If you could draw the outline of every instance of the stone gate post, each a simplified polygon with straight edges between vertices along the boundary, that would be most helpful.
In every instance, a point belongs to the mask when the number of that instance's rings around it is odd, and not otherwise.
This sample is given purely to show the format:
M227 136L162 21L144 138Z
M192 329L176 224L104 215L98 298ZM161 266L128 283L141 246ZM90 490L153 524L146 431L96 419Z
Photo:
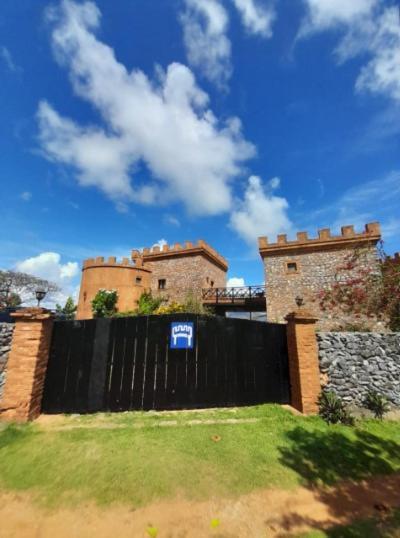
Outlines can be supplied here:
M289 361L289 367L291 390L291 403L293 407L305 414L314 414L318 412L317 400L321 390L317 340L315 330L317 319L311 314L304 309L301 309L289 314L285 318L287 322L287 334Z
M0 419L5 420L23 422L35 419L40 413L45 378L50 346L53 323L53 315L44 308L26 308L12 314L15 319L15 327L7 366L6 379L2 401L0 403Z

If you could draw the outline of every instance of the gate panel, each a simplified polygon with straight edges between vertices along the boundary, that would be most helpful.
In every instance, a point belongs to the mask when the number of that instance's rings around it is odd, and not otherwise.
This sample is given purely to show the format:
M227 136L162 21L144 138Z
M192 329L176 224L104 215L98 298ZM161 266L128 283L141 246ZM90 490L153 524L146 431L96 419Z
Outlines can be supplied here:
M152 316L67 322L55 322L44 393L43 410L50 413L63 412L120 411L134 409L169 409L248 405L266 402L288 403L290 399L286 330L284 325L225 318L182 314L169 316ZM172 321L193 322L195 339L193 349L170 349L170 333Z

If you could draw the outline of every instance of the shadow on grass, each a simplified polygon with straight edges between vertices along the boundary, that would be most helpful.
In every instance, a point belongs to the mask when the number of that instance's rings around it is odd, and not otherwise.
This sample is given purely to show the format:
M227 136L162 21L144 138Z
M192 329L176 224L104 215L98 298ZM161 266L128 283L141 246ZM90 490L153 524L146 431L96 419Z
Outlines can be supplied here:
M326 505L328 517L306 517L300 513L287 513L277 522L287 532L280 536L287 536L292 529L305 525L315 529L325 529L331 525L333 521L350 521L367 517L374 513L385 518L391 507L400 507L400 445L393 441L379 437L363 430L353 429L315 431L311 432L299 427L286 434L291 445L280 448L281 455L280 460L282 464L291 468L302 477L304 486L312 489L316 500ZM346 536L358 536L358 534L346 534Z
M0 432L0 449L7 447L13 444L15 444L32 435L32 430L28 427L22 427L22 428L17 425L13 424L9 424L4 428Z
M291 443L289 447L281 448L281 463L290 467L301 476L305 485L314 485L319 484L330 485L344 479L361 480L371 476L391 474L400 470L400 445L393 441L382 438L365 431L356 429L349 429L349 434L334 430L328 431L308 431L299 427L285 434Z

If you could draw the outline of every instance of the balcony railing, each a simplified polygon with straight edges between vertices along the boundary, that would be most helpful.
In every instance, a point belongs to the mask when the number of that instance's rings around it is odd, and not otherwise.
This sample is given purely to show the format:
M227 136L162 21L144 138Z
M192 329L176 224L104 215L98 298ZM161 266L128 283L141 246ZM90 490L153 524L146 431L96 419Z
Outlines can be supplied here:
M206 288L202 290L202 298L204 302L217 304L220 303L241 303L251 301L262 300L265 296L265 291L266 287L262 285L258 286L229 287L221 288Z

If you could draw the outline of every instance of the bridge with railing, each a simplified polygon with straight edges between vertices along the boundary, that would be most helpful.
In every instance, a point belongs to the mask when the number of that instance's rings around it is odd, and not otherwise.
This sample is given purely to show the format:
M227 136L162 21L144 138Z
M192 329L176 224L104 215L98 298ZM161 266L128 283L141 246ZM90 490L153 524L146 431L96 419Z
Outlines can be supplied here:
M202 289L202 300L203 304L214 307L218 311L236 310L255 311L265 311L266 305L265 293L266 289L264 285L257 286L228 287L220 288L208 288Z

